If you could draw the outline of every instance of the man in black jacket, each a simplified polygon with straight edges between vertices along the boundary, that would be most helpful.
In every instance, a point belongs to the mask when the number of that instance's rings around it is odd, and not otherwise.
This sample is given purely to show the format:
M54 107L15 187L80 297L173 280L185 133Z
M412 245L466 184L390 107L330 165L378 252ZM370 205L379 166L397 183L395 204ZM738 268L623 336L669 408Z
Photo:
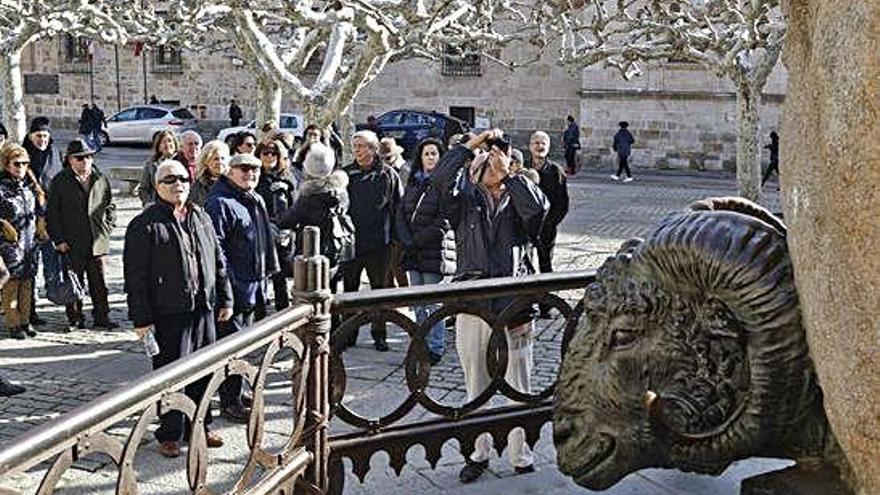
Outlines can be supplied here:
M227 275L225 260L214 232L210 217L199 207L188 201L190 183L188 171L179 162L168 160L158 166L155 183L158 201L149 206L130 222L126 231L123 259L125 286L130 317L139 338L152 331L159 345L159 354L153 356L153 369L157 369L214 342L216 338L214 315L216 310L218 321L227 321L232 315L233 300L232 291ZM181 412L171 412L162 416L160 428L156 432L160 454L167 457L178 457L179 443L184 436L185 418ZM185 392L195 403L199 404L211 377L207 376L186 387ZM210 409L204 419L207 447L220 447L223 443L219 436L206 430L211 418Z
M355 227L355 258L345 265L343 279L345 292L359 291L362 272L366 269L371 288L378 289L386 287L391 242L394 234L395 216L402 193L402 186L397 172L391 167L382 163L378 155L379 140L374 132L365 130L356 132L351 140L355 161L344 169L349 176L348 192L350 200L349 212ZM384 321L373 321L372 334L375 349L381 352L389 351L386 341L386 326ZM348 345L355 344L351 340Z
M537 171L540 178L539 187L550 202L550 208L545 218L538 238L536 243L538 255L539 268L541 273L547 273L552 272L552 256L557 234L557 227L567 214L569 207L569 199L566 176L561 166L548 159L550 148L550 136L542 131L537 131L530 137L531 168ZM548 316L549 309L541 304L540 309L542 318Z
M115 225L116 216L109 181L93 164L94 152L83 139L75 139L68 146L65 159L69 165L52 180L49 193L47 212L47 224L50 237L55 249L68 257L69 266L82 282L84 273L88 280L88 286L93 305L93 317L95 326L110 329L118 326L109 319L109 309L104 271L104 259L109 250L109 237ZM81 301L67 306L66 311L71 328L85 328Z
M510 173L509 143L498 129L491 129L469 139L468 143L456 147L445 154L429 179L441 191L450 191L450 220L456 232L456 280L526 275L533 271L528 256L531 240L537 237L549 205L542 191L523 174ZM456 321L456 345L464 374L468 402L474 400L491 384L486 359L488 344L493 329L485 320L469 314L458 314ZM532 311L528 309L510 316L504 323L508 344L508 364L504 379L513 387L524 393L529 393L532 355ZM465 483L475 481L487 468L492 441L487 433L476 439L473 453L460 473L460 480ZM521 428L511 431L509 454L517 475L534 471L532 454L527 446ZM475 313L501 314L511 301L508 297L490 300L488 308L474 308ZM489 149L475 158L473 151L483 146ZM473 161L468 171L461 169L472 157Z

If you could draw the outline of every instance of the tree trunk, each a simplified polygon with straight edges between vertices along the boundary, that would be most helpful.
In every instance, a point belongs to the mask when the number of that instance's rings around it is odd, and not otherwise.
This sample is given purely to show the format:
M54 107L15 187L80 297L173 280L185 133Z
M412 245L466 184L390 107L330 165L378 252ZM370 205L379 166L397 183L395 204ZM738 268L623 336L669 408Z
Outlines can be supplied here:
M276 125L280 125L281 119L281 111L282 91L276 82L269 76L261 75L257 77L258 94L256 104L256 125L257 139L262 140L264 136L261 130L263 124L270 120L274 121Z
M739 195L754 202L759 203L761 198L761 154L758 147L759 123L759 112L761 94L759 90L747 84L737 84L737 179Z
M11 141L21 143L26 135L26 116L23 98L22 76L20 66L21 50L17 49L4 54L0 55L0 91L2 91L2 108L3 120Z

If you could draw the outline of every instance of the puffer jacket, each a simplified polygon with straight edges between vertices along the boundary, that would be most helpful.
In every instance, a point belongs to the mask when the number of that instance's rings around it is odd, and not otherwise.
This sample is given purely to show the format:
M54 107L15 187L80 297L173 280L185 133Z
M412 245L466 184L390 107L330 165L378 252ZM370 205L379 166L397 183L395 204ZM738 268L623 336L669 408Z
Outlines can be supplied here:
M303 229L307 226L313 226L326 229L328 213L334 210L348 212L350 204L347 190L348 182L348 174L338 169L324 179L308 178L301 183L299 194L293 207L282 213L278 220L278 228L294 230L296 234L296 253L302 253ZM322 242L321 246L322 254L326 255L327 243Z
M126 230L123 257L125 288L130 318L136 328L152 324L163 315L193 312L200 307L208 310L233 307L233 296L227 273L226 262L216 237L210 217L198 206L190 204L185 221L188 234L181 227L181 223L175 217L171 206L160 200L148 207L131 221ZM194 241L196 254L193 259L187 255L186 238ZM193 280L193 273L200 273L200 280ZM198 268L192 265L193 260L198 264Z
M398 239L403 250L401 257L401 269L448 275L455 273L456 259L455 235L447 217L446 198L429 180L429 176L420 171L415 173L405 193L396 218Z
M439 191L450 191L450 222L455 230L457 259L456 280L464 280L527 275L535 272L530 258L531 240L536 238L540 231L544 217L549 209L549 202L537 185L521 174L513 174L504 179L505 190L492 213L490 194L481 186L472 182L463 166L474 157L473 152L464 145L458 145L443 156L430 177L430 181ZM511 302L509 298L491 299L491 310L497 314ZM528 315L524 314L519 320L525 320Z
M17 233L17 243L0 236L0 253L12 279L26 279L35 276L37 272L37 257L35 252L38 248L36 238L36 218L44 213L37 206L34 193L23 180L19 180L3 170L0 174L0 217L10 223Z
M266 301L266 279L279 271L279 264L268 216L262 198L254 192L246 192L238 188L225 177L221 177L211 189L204 208L210 216L219 242L227 261L227 269L234 293L236 308L246 310L252 309L258 304Z

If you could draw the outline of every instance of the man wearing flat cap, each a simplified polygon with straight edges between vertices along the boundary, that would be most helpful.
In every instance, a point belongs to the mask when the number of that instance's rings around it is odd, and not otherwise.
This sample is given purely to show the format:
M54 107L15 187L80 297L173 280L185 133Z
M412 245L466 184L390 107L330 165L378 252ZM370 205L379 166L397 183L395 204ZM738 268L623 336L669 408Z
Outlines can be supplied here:
M75 272L80 281L86 276L93 307L92 311L94 326L109 329L118 326L109 319L109 310L104 271L104 259L109 250L109 239L116 220L115 207L112 203L110 182L93 164L95 152L83 139L75 139L68 145L65 156L67 166L51 181L47 213L47 221L50 238L56 250L67 257L68 267ZM76 328L86 328L81 302L68 305L66 309L69 325Z
M205 209L210 216L220 245L227 262L227 269L234 296L233 318L218 325L218 338L226 337L253 324L255 307L267 304L267 279L280 270L268 213L263 200L255 190L260 178L262 164L260 159L250 154L236 154L230 160L226 175L220 177L211 189L205 204ZM250 412L247 407L248 400L242 392L242 376L231 376L220 387L221 416L231 421L246 423Z
M226 263L208 214L189 200L191 183L188 170L179 161L167 160L158 165L154 181L157 199L129 223L126 231L123 264L129 316L139 337L143 338L151 330L159 345L159 353L152 358L153 369L157 369L216 341L215 318L222 323L232 316L233 297L227 274ZM166 457L178 457L187 427L183 413L173 411L162 416L161 425L155 434L159 444L159 453ZM186 387L185 392L196 404L200 402L210 380L209 375ZM206 444L210 449L223 446L222 437L207 430L212 418L209 409L203 421Z

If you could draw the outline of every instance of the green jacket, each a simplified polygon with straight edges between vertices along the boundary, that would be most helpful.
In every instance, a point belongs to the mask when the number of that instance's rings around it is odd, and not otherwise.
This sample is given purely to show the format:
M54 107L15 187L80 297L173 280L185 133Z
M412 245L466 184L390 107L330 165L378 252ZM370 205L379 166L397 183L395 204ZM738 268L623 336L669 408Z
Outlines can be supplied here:
M47 213L47 227L52 241L56 246L66 242L70 247L70 255L79 259L86 259L107 254L109 250L109 239L116 222L115 206L112 201L110 181L93 165L88 191L79 181L71 168L66 168L53 178L50 186Z

